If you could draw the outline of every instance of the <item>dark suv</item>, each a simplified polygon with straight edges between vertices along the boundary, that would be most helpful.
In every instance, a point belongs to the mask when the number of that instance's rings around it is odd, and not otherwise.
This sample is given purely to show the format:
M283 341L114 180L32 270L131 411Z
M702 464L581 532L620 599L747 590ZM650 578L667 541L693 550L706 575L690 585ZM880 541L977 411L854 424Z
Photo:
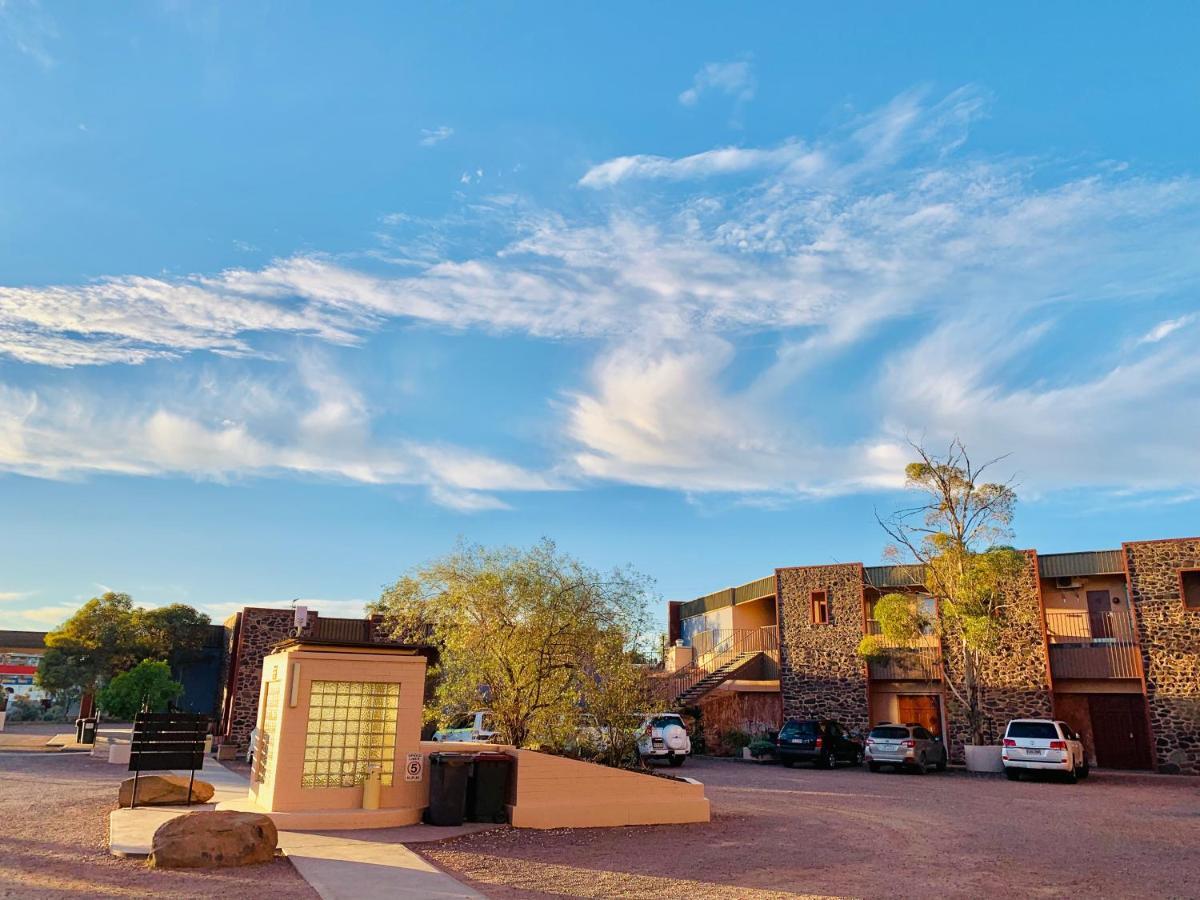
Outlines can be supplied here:
M839 761L860 765L863 758L863 747L857 739L847 734L841 724L833 720L802 720L792 719L785 723L776 740L776 755L785 767L791 767L797 762L811 762L820 768L834 769Z

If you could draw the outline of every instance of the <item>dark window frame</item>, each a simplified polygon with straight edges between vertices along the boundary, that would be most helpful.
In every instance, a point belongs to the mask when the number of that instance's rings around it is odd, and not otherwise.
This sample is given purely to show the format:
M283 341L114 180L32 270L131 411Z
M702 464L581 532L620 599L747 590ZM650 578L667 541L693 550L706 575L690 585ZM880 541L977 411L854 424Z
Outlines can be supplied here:
M1178 570L1180 601L1185 612L1194 613L1200 613L1200 602L1196 605L1189 605L1187 595L1187 581L1194 579L1196 584L1193 589L1197 596L1200 597L1200 567L1185 567ZM1192 577L1185 580L1186 575Z

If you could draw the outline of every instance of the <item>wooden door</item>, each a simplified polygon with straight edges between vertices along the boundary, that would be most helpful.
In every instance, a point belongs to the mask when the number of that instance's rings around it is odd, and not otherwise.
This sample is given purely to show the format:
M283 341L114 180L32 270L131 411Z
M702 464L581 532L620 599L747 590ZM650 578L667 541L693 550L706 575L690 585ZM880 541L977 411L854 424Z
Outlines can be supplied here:
M918 695L912 695L900 694L898 698L898 710L900 721L905 724L913 723L920 724L936 736L940 736L942 732L939 697L935 695L922 694Z
M1143 696L1127 694L1091 694L1089 698L1089 707L1097 761L1098 766L1125 769L1142 769L1151 767L1150 749L1145 721L1145 702Z
M1109 614L1112 608L1109 591L1104 590L1086 592L1088 608L1090 631L1093 639L1112 637Z

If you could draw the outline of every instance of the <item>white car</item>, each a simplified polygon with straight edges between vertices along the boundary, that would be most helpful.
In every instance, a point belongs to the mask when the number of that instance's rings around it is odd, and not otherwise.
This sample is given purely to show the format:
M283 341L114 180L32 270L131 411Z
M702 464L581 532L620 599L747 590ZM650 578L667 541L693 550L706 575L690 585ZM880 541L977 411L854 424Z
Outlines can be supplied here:
M691 751L691 742L682 718L677 714L669 713L646 715L638 729L637 749L639 757L644 761L652 759L666 759L671 766L677 767L682 765Z
M454 741L494 743L498 741L499 736L495 728L493 715L489 709L471 712L458 717L450 722L448 726L435 732L432 740L439 742L450 742Z
M1064 775L1072 784L1079 778L1086 778L1090 771L1086 751L1080 737L1064 721L1044 719L1015 719L1008 723L1003 741L1002 759L1007 777L1011 780L1018 780L1022 771L1058 773Z

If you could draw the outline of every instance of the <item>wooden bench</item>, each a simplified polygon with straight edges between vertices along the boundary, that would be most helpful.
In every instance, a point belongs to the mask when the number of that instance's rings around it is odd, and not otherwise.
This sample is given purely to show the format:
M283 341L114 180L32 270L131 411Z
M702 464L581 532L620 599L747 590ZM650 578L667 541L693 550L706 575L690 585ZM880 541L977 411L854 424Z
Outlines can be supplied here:
M142 771L160 771L188 768L190 772L187 800L189 807L195 771L203 767L205 744L210 722L209 716L175 712L162 713L139 713L135 718L131 742L129 770L135 773L130 808L136 807L138 780Z

